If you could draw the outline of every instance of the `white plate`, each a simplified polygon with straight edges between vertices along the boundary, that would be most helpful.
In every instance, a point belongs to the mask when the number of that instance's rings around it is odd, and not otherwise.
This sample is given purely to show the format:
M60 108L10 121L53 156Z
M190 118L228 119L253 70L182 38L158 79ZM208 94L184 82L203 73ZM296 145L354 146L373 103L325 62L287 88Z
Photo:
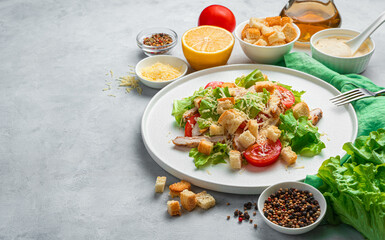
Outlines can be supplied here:
M169 85L157 93L150 101L143 114L141 130L144 143L150 155L161 167L174 176L190 182L195 185L216 191L241 194L259 194L268 186L285 181L297 181L302 180L309 174L316 174L323 161L330 157L343 154L342 146L346 142L353 141L357 134L357 120L354 109L350 104L342 107L337 107L331 104L328 99L340 93L333 86L313 76L294 70L275 66L252 64L242 64L240 65L228 65L195 72ZM321 108L323 112L323 117L317 125L321 133L326 133L321 138L326 145L321 154L311 158L307 158L299 156L295 167L286 168L284 164L279 161L269 167L256 167L249 165L239 171L232 171L227 163L207 167L201 170L196 169L192 159L188 155L189 148L175 147L171 140L178 136L184 136L184 130L177 125L171 113L173 101L192 95L194 91L212 81L218 81L233 82L236 77L249 73L256 68L260 69L263 73L268 75L269 79L293 86L294 89L307 91L302 98L311 108Z

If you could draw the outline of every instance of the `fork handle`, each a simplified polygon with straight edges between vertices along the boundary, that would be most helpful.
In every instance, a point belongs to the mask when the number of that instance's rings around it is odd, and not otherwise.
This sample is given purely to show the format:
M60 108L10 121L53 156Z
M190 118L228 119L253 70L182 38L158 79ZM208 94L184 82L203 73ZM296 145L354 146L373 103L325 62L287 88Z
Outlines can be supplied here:
M375 93L375 96L385 96L385 89L381 90Z

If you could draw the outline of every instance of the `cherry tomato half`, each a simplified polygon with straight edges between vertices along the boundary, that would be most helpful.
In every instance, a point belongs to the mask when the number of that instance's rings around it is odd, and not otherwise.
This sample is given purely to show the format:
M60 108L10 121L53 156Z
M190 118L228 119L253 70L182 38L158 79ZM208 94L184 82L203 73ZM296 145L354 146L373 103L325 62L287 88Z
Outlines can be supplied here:
M195 114L187 118L186 124L185 127L185 137L192 137L192 130L194 126L196 123L196 118L200 116L200 114L198 113Z
M213 5L206 7L201 13L198 22L198 26L205 25L211 25L220 27L232 32L234 31L236 24L235 16L234 15L231 10L223 6L219 5Z
M277 161L278 158L280 154L282 146L280 141L279 139L275 142L268 140L262 144L257 143L247 148L243 155L246 158L247 162L253 165L258 167L262 167L270 165Z
M295 98L293 93L289 90L281 86L277 85L276 88L277 89L278 89L283 97L282 102L285 106L286 108L290 108L295 102Z
M209 87L211 87L213 89L218 88L216 87L221 87L224 82L218 81L214 81L209 83L205 86L205 89Z

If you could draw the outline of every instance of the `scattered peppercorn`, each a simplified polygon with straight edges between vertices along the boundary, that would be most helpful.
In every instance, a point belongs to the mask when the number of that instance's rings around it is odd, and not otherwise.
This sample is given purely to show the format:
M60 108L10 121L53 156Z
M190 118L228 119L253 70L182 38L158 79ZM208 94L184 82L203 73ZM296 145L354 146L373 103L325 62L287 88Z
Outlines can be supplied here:
M230 218L230 216L227 216L227 220L231 219Z
M154 34L150 37L148 37L144 38L143 43L144 45L153 46L162 46L167 45L173 42L173 40L171 36L165 33L157 33L155 34Z
M231 205L229 204L231 203L227 203L227 206Z
M234 216L238 216L239 214L239 210L237 208L234 212Z
M254 217L256 215L256 211L254 211L253 214Z
M291 228L298 228L310 225L316 221L320 215L320 207L318 201L314 200L313 194L307 191L303 191L293 188L286 188L284 189L280 188L275 194L271 194L269 198L265 201L263 210L264 216L274 223L281 226Z
M239 217L238 220L240 223L244 220L243 219L242 217Z
M250 225L253 221L252 218L251 220L250 218Z
M257 224L254 224L254 228L257 228Z

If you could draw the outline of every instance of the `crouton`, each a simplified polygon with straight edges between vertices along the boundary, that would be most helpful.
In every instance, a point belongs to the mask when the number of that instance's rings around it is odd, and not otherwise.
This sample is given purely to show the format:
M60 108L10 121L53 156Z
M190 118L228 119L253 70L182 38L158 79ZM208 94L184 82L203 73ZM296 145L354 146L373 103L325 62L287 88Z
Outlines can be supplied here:
M242 40L248 43L253 44L257 41L254 39L249 39L245 38Z
M268 127L266 133L266 137L274 142L276 142L279 138L281 135L281 131L275 126L273 125Z
M249 24L246 24L243 30L242 29L241 38L244 39L246 38L246 30L250 27Z
M247 127L251 134L256 138L257 138L258 134L258 128L259 130L258 121L256 120L249 120L247 124Z
M282 26L278 25L274 25L276 26L272 26L273 29L278 32L282 32Z
M256 138L253 135L248 129L247 131L245 131L239 136L238 140L241 145L245 148L249 147L251 145L255 142Z
M246 117L244 113L238 110L234 109L230 109L222 113L218 120L218 123L222 125L230 134L234 134L235 132L238 128L246 119Z
M265 26L263 26L261 30L262 35L268 37L274 33L275 33L275 30L273 28Z
M185 210L191 211L196 207L197 203L196 194L191 191L187 190L183 190L180 194L180 198L181 204Z
M233 97L231 98L224 98L220 102L218 98L217 112L218 114L222 114L227 110L232 109L234 106L234 99Z
M264 25L265 27L267 23L266 23L265 19L259 18L250 18L249 22L249 26L253 28L257 28L257 29L261 30Z
M216 124L212 124L211 126L210 124L210 136L213 136L224 135L224 127Z
M292 41L297 37L297 33L295 28L294 27L291 23L287 23L287 25L286 23L282 29L282 33L283 33L285 37L285 41L288 43Z
M229 100L232 104L235 104L235 100L234 97L228 97L224 98L220 98L216 100L219 102L221 102Z
M286 146L288 147L285 147L281 150L280 157L287 165L291 165L295 163L297 159L297 154L293 151L292 150L290 146Z
M254 86L254 87L257 93L258 92L263 92L263 89L265 89L270 92L273 92L274 91L276 86L273 82L267 81L262 81L260 82L256 82Z
M272 46L280 46L286 44L286 42L284 41L279 41L275 42L269 45Z
M206 155L210 155L210 154L213 149L213 143L205 139L202 139L199 144L198 147L198 152L202 153Z
M160 177L159 175L156 180L155 188L155 192L160 193L162 193L164 190L166 182L166 177L164 176Z
M214 197L209 194L205 191L203 191L197 194L196 193L197 205L200 207L204 209L208 209L215 206L215 201Z
M230 167L235 170L237 170L241 169L242 159L241 153L240 152L235 150L231 150L229 153L229 157Z
M293 23L293 19L289 17L282 17L281 20L281 25L283 26L288 23Z
M268 37L268 41L271 46L273 44L279 42L286 44L285 41L285 35L281 32L276 31Z
M253 43L254 45L263 46L267 46L267 42L265 40L261 39L260 39Z
M182 181L172 184L169 187L171 197L174 197L179 196L182 191L186 189L191 190L191 184L189 182L182 180Z
M281 25L281 18L280 16L276 16L274 17L266 17L265 20L267 22L270 27L276 25Z
M246 31L246 38L249 39L253 39L258 40L260 38L261 34L260 30L257 28L248 28Z
M167 210L170 215L171 216L175 216L179 215L180 217L181 213L181 209L178 201L172 200L167 202Z
M221 87L223 88L228 87L229 88L233 88L237 87L235 83L228 82L224 82Z
M310 110L308 106L305 102L298 102L293 108L293 114L296 119L297 119L302 116L304 116L309 117L310 113Z
M199 109L201 100L204 99L202 97L198 97L193 100L194 104L195 107Z

